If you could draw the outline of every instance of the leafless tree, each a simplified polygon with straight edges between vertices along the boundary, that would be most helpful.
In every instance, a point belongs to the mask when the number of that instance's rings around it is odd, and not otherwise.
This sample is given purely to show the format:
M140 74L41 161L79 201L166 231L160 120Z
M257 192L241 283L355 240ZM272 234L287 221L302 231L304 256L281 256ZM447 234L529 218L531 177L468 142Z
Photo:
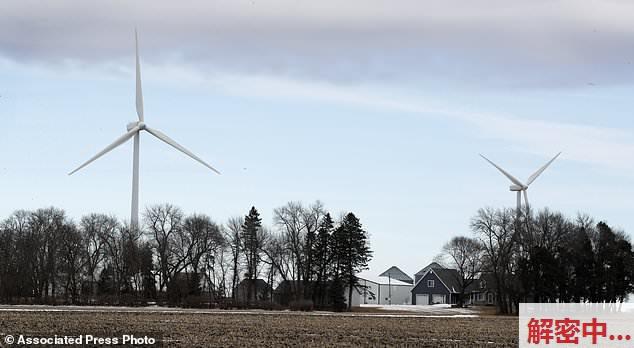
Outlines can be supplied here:
M30 227L31 239L34 243L35 262L33 265L33 278L36 284L35 288L38 295L42 295L48 300L49 296L55 298L57 290L58 280L57 278L59 266L59 252L61 237L60 235L66 218L63 210L50 207L52 208L39 209L31 214L30 223Z
M102 214L91 214L81 218L80 231L82 235L83 242L82 244L84 256L86 260L86 272L89 278L90 284L90 292L92 296L96 295L97 272L98 272L101 264L104 259L105 255L104 245L102 235L109 235L113 233L107 231L114 231L118 225L118 220L114 217Z
M512 209L501 210L485 209L480 209L475 217L471 220L471 228L484 247L484 252L489 270L493 275L495 279L498 297L498 308L504 314L512 312L514 305L509 297L509 291L513 286L515 269L516 265L514 258L514 251L516 247L518 222L516 212Z
M440 261L448 267L456 270L457 283L459 284L458 306L463 306L466 289L471 285L480 274L482 270L482 266L483 246L479 240L466 237L461 236L453 238L443 246L442 252L440 256Z
M231 251L232 275L231 290L232 288L232 297L235 302L237 293L237 288L239 281L241 250L241 244L242 246L241 238L242 226L245 220L241 217L231 217L227 223L227 228L225 231L225 238Z
M285 205L274 210L274 223L283 236L280 240L283 241L283 246L288 252L286 261L293 280L302 281L305 273L304 256L304 239L306 231L304 209L300 202L290 202ZM292 292L296 300L303 297L303 286L299 286L299 282L294 281L290 283Z
M153 205L145 210L144 217L147 228L147 233L150 239L154 244L155 251L158 259L159 275L159 282L158 291L164 291L177 271L182 268L182 264L186 262L186 256L181 252L175 252L178 237L182 229L183 217L182 211L178 208L170 204Z
M73 304L78 300L81 284L82 272L85 267L86 261L85 255L83 252L83 243L82 236L74 224L67 223L62 226L60 255L62 263L62 273L65 277L64 284L64 294L67 300L70 298L70 302Z
M288 270L283 269L279 269L280 273L289 272L294 279L299 281L291 283L292 291L296 299L311 298L311 293L304 293L310 289L309 283L314 279L314 264L313 245L316 239L316 235L322 219L325 214L325 210L321 201L317 201L308 207L304 207L301 202L289 202L285 205L274 210L274 224L283 236L279 239L287 250L289 259L287 260Z
M185 258L185 262L182 268L191 270L190 287L190 293L198 295L200 282L204 280L200 273L204 265L204 258L214 258L214 254L218 247L224 243L223 237L218 226L208 216L195 214L185 218L182 230L177 235L177 254Z

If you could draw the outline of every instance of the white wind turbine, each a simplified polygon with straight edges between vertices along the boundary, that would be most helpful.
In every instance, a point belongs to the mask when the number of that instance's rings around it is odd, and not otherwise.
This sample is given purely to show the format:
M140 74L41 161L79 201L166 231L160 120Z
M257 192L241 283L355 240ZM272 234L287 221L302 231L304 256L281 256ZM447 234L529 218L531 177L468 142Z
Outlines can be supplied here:
M217 170L160 131L149 127L144 123L143 102L141 83L139 54L138 47L138 37L135 29L136 74L136 110L138 117L138 121L132 122L127 125L127 132L117 139L111 144L84 163L76 169L68 174L71 175L130 139L134 137L133 162L132 197L131 208L131 226L138 229L139 202L138 198L139 192L139 141L141 131L146 131L157 138L180 151L199 162L218 174L221 174Z
M527 194L527 191L529 187L537 178L540 175L545 171L548 166L558 158L561 153L560 152L543 166L530 176L526 182L526 185L500 167L481 154L479 155L496 168L514 184L510 186L510 191L514 191L517 192L517 210L520 211L521 207L521 197L523 191L525 203L525 207L529 206Z

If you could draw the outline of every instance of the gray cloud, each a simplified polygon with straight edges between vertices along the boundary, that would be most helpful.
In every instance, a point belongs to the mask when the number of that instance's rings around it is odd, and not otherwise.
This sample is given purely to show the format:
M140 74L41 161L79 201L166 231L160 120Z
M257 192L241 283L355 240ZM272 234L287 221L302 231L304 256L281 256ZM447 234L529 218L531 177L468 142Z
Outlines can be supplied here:
M382 80L417 82L438 80L481 86L538 86L563 87L573 85L630 83L634 78L634 26L634 3L614 0L594 1L472 1L348 0L344 2L287 0L145 1L124 1L94 2L62 0L53 2L6 0L0 4L0 55L17 61L55 64L69 60L88 64L123 61L131 55L133 26L139 26L144 60L156 63L184 62L204 71L215 72L270 74L347 83Z

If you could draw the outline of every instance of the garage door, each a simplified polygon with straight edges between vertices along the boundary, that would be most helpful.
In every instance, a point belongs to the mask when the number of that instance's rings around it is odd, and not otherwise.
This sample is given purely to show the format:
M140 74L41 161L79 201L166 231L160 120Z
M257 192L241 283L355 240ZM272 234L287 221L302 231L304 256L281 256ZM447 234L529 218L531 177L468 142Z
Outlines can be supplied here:
M432 303L435 304L444 304L445 302L445 295L443 294L433 294L432 297Z
M429 295L427 294L417 294L416 297L416 305L428 305L429 303Z

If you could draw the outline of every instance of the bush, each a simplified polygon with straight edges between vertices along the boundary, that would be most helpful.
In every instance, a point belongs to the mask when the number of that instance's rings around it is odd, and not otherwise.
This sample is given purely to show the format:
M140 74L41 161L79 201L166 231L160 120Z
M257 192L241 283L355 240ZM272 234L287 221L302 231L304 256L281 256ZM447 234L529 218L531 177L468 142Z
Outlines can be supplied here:
M184 298L182 302L182 306L186 308L208 308L209 306L208 297L197 295L189 295Z
M289 302L289 307L291 311L312 311L314 307L313 301L312 300L308 300L304 299L306 300L301 300L293 301Z

